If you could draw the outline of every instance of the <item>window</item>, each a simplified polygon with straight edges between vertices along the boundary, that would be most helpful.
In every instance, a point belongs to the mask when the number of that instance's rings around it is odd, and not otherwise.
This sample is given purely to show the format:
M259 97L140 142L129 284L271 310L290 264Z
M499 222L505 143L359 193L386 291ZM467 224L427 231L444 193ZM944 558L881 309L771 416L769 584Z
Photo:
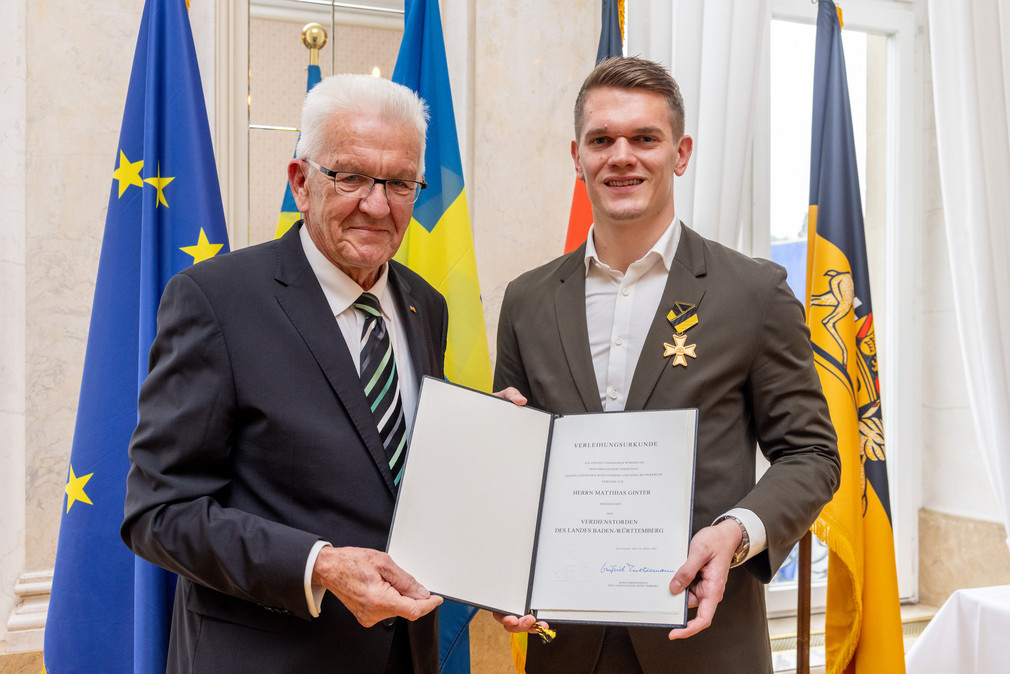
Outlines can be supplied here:
M920 497L919 476L921 397L919 384L921 300L921 243L918 235L920 171L917 144L920 140L918 79L914 56L915 15L912 6L887 0L848 0L843 3L843 39L862 196L876 330L880 353L887 458L900 597L913 599L917 591L917 514ZM764 104L760 104L754 155L754 231L750 233L756 255L767 256L787 267L791 286L801 299L805 289L806 218L809 195L809 161L816 9L809 1L773 0ZM788 562L768 591L769 611L775 615L795 611L795 580ZM813 557L814 609L823 604L826 565L824 548L815 539Z

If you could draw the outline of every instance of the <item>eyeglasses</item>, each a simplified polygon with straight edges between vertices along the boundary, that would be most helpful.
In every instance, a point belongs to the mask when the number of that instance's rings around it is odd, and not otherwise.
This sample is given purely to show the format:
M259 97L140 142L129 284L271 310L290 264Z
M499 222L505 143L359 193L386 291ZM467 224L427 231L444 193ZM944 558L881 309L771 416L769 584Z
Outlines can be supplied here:
M332 179L335 190L339 195L352 198L363 199L369 195L376 184L384 185L385 195L389 203L411 204L416 202L422 189L427 187L425 182L400 179L382 179L352 172L336 171L323 167L308 159L304 161L328 177Z

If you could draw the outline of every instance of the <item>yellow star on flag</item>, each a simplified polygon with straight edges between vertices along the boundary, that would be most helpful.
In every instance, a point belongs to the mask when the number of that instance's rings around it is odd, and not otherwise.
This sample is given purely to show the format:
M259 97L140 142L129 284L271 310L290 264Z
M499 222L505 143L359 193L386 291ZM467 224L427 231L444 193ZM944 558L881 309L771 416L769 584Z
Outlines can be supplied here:
M157 196L156 207L159 205L163 205L168 206L163 190L167 185L175 179L174 177L168 177L162 178L160 174L160 162L158 168L158 174L156 178L148 178L143 181L150 184L157 188Z
M93 505L91 500L85 492L84 487L93 475L93 473L77 478L71 465L68 482L65 488L65 492L67 496L67 503L66 510L69 514L72 505L77 501L81 501L90 505Z
M220 251L224 244L214 244L210 243L202 227L199 233L198 244L191 246L181 247L180 250L194 257L193 264L212 258Z
M113 179L118 181L118 196L120 199L128 187L132 185L142 187L143 182L140 176L140 172L143 167L143 160L135 162L130 162L122 150L120 152L120 162L113 175Z

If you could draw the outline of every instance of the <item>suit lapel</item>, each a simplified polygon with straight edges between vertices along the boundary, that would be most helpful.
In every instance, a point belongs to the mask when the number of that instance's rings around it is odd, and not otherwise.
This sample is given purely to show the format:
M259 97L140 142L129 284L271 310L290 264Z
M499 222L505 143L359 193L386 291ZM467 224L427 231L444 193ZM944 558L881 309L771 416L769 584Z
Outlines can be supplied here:
M563 350L573 379L587 412L603 412L589 344L586 310L585 283L585 243L558 270L559 287L555 295L555 305L556 319Z
M398 312L403 324L414 372L420 385L420 380L425 374L434 375L438 374L432 366L432 351L429 338L425 328L426 318L422 315L423 307L418 298L413 296L410 284L397 269L394 263L389 263L388 281L391 294L397 305Z
M631 410L643 409L664 370L671 367L669 358L663 356L664 351L663 344L671 341L674 330L666 315L678 303L687 303L695 305L701 313L701 302L705 292L705 285L698 279L706 274L705 256L701 237L682 224L681 238L662 297L643 345L630 388L626 409Z
M367 402L353 361L321 288L303 252L298 234L299 226L293 226L278 244L278 257L275 279L283 286L276 295L278 303L302 338L326 377L383 476L391 493L395 493L393 479L375 421Z

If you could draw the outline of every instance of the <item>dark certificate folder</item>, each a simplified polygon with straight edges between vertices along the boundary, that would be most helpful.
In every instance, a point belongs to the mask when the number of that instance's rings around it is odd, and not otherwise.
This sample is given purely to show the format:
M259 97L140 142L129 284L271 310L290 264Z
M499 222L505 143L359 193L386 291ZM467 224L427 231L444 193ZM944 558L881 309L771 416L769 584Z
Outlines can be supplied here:
M499 612L520 615L532 612L547 621L683 626L686 622L687 594L671 595L668 582L686 559L690 536L698 410L690 409L554 415L425 376L422 385L387 549L393 560L434 593L459 602Z

